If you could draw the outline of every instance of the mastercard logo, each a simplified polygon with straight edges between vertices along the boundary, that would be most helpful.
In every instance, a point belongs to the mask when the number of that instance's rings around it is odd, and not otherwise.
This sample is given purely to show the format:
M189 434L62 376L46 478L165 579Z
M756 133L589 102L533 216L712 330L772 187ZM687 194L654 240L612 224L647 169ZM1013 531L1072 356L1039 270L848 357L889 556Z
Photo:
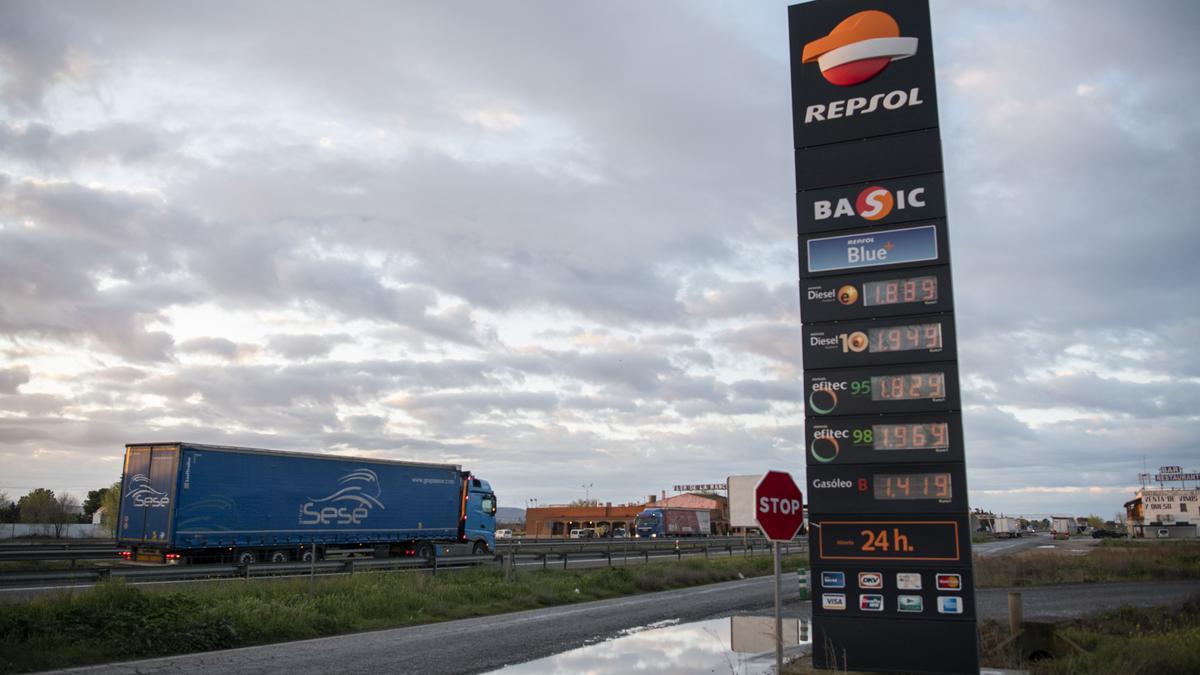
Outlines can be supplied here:
M816 61L824 78L832 84L840 86L853 86L870 80L883 71L890 62L912 56L917 52L918 38L901 37L898 24L889 14L876 10L867 10L852 15L841 22L827 35L805 45L802 52L802 64Z

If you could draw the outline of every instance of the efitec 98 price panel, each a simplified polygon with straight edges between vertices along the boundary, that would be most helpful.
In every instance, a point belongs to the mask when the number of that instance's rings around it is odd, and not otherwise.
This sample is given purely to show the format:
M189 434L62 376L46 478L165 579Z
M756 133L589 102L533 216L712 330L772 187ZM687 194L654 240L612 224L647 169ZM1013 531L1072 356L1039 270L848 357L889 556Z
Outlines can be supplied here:
M952 318L948 315L881 319L876 321L841 322L834 324L805 324L804 329L803 358L806 368L825 368L879 364L910 363L945 360L947 354L955 354L954 326Z
M885 272L867 272L831 277L823 277L805 280L800 285L801 308L805 323L813 323L950 311L952 307L952 297L949 267L942 266Z
M876 462L903 463L939 461L961 461L963 456L963 433L960 413L935 413L937 414L808 418L806 422L807 449L810 464L858 464Z

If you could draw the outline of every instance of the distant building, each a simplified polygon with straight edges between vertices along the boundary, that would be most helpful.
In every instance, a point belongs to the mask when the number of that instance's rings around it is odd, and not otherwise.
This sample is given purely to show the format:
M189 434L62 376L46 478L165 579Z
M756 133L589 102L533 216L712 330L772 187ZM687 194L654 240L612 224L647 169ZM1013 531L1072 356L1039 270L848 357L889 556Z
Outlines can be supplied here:
M1140 538L1195 538L1200 535L1198 528L1200 524L1200 489L1144 488L1139 490L1135 498L1125 503L1127 528L1130 536Z
M593 528L602 536L609 536L616 528L622 528L628 534L633 533L636 516L646 508L694 508L710 510L711 534L726 534L730 531L728 499L723 496L706 493L687 493L666 497L665 492L661 499L651 494L645 503L631 503L614 505L610 502L603 505L550 505L526 509L526 537L555 537L568 538L572 529Z

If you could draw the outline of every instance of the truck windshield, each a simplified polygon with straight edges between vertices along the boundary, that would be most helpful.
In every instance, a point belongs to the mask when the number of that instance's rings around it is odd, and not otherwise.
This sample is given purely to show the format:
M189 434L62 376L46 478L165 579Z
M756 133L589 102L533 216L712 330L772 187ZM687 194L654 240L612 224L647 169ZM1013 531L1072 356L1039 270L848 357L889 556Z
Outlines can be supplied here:
M645 514L639 514L636 519L636 525L646 527L655 525L659 518L659 514L655 513L647 513Z

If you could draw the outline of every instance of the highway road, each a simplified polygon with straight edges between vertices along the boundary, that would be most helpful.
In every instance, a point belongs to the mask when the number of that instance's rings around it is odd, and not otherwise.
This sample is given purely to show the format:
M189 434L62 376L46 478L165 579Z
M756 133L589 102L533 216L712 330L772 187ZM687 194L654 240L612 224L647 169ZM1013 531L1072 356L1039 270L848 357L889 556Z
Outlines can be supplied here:
M731 615L768 612L773 602L773 578L763 577L693 588L435 624L288 643L115 664L59 672L117 675L160 674L319 672L367 673L394 672L448 673L481 672L550 655L606 639L629 629L669 620L695 621ZM1149 582L1032 587L1021 588L1027 619L1058 619L1112 609L1125 604L1148 606L1177 604L1200 591L1200 581ZM985 589L977 593L980 616L1003 620L1007 615L1007 594L1010 589ZM785 612L790 617L809 617L811 604L797 601L795 573L784 576Z

